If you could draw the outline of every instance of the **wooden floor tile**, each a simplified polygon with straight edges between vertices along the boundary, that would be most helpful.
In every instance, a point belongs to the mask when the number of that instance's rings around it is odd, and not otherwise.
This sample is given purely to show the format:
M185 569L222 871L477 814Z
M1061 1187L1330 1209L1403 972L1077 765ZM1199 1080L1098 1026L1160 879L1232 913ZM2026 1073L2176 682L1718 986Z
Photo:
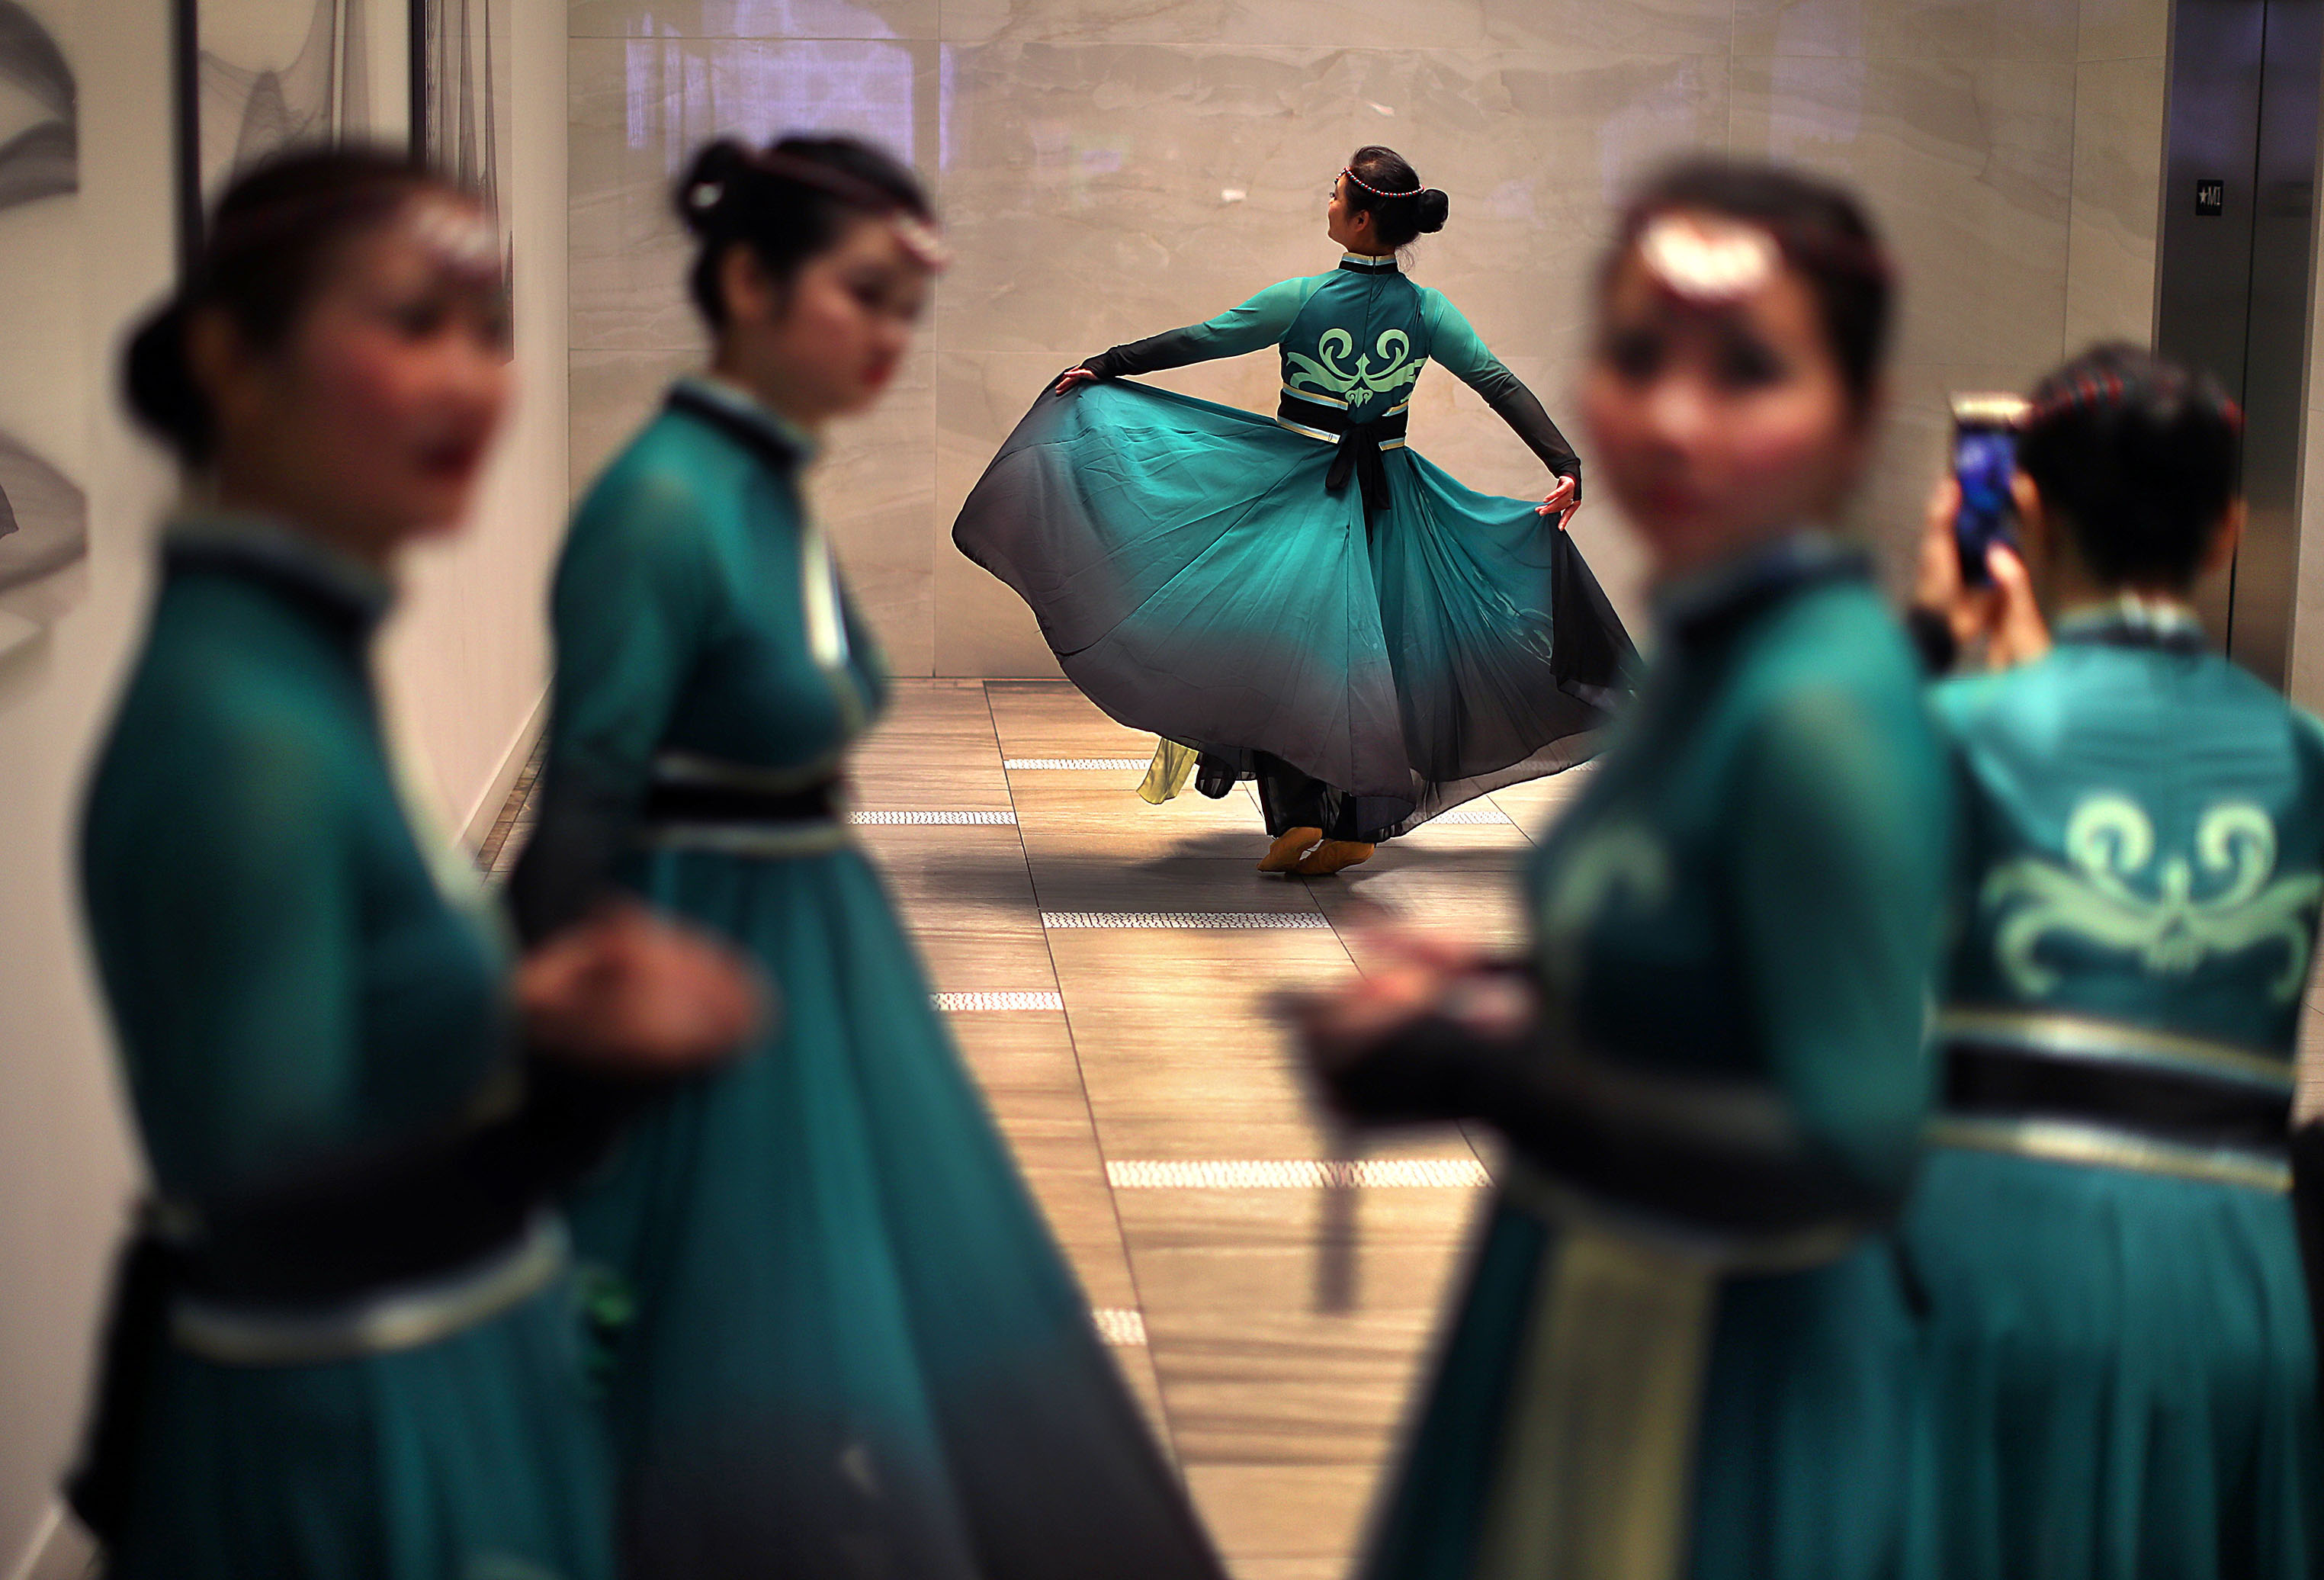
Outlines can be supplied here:
M1147 1325L1152 1359L1185 1453L1194 1461L1376 1465L1388 1453L1405 1418L1410 1385L1424 1363L1434 1317L1429 1310L1325 1312L1208 1313L1176 1311L1166 1302L1151 1308Z
M1187 1480L1197 1504L1232 1565L1243 1559L1293 1559L1344 1564L1351 1556L1378 1479L1371 1468L1340 1465L1294 1465L1206 1463L1185 1457Z
M1055 993L1059 1008L947 1012L945 1021L1062 1252L1093 1307L1137 1317L1147 1342L1109 1350L1185 1474L1237 1580L1342 1580L1382 1465L1389 1462L1489 1192L1463 1186L1186 1189L1222 1178L1209 1164L1323 1160L1341 1144L1314 1104L1273 1000L1284 990L1326 986L1373 961L1358 923L1381 912L1501 949L1524 938L1517 875L1531 843L1588 781L1578 773L1498 791L1489 803L1512 820L1428 826L1340 876L1306 881L1257 873L1264 826L1249 785L1215 802L1189 791L1157 808L1134 794L1154 738L1118 725L1060 681L899 683L890 714L855 762L856 804L879 809L1010 810L1014 824L860 827L941 993ZM1367 1139L1364 1159L1476 1166L1479 1142L1452 1126ZM1282 916L1301 925L1246 929L1044 925L1065 916ZM1353 1297L1344 1308L1319 1309L1325 1231L1352 1235ZM1003 768L1006 760L1133 759L1102 769Z

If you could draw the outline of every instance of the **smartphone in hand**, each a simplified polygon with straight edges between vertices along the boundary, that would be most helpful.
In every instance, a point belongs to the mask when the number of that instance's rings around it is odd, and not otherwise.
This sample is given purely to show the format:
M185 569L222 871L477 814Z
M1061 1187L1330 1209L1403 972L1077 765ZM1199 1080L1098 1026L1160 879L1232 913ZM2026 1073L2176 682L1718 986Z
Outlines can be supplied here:
M2026 411L2026 401L2009 393L1964 393L1952 396L1953 467L1960 495L1953 525L1961 580L1969 587L1991 585L1987 557L1993 546L2015 543L2013 487L2016 433Z

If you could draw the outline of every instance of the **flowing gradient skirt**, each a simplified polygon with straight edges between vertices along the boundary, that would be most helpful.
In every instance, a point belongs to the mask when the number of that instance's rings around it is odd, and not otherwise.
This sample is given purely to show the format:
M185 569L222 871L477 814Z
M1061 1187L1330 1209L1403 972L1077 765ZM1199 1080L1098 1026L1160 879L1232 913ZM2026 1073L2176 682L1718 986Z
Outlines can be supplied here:
M737 1065L689 1084L630 1133L612 1169L574 1213L579 1250L625 1284L635 1314L612 1342L611 1409L624 1485L627 1574L663 1580L1222 1580L1214 1557L932 1003L929 988L878 876L860 851L781 858L667 851L639 858L626 878L650 900L723 934L762 966L778 988L780 1024Z
M954 529L956 546L1024 596L1069 678L1117 721L1244 764L1263 752L1366 804L1365 827L1395 833L1478 793L1572 766L1628 687L1634 650L1572 541L1526 502L1476 494L1407 448L1384 456L1392 506L1367 519L1360 488L1326 489L1336 447L1287 431L1268 418L1127 381L1039 397L970 495Z
M208 1362L173 1348L161 1357L144 1419L130 1520L106 1573L118 1580L613 1580L612 1486L597 1417L585 1390L573 1288L562 1280L513 1309L433 1344L406 1351L313 1366L236 1366Z
M1932 1151L1902 1229L1928 1294L1931 1464L1924 1524L1933 1536L1924 1572L1950 1580L2293 1580L2324 1572L2324 1444L2319 1444L2315 1345L2291 1200L2282 1194L2241 1186L1943 1148Z
M1611 1258L1506 1202L1493 1214L1399 1474L1392 1478L1360 1574L1364 1580L1499 1580L1659 1575L1712 1580L2310 1580L2324 1569L2324 1478L2312 1329L2289 1199L2256 1188L1942 1148L1932 1149L1903 1218L1827 1266L1777 1275L1726 1278L1690 1290L1684 1271Z

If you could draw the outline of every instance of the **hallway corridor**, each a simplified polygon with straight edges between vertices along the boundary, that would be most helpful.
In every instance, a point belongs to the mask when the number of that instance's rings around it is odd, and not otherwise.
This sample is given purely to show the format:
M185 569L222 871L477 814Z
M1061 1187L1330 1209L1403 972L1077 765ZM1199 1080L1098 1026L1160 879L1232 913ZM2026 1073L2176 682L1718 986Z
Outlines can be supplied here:
M1453 1130L1418 1134L1344 1164L1314 1120L1265 1001L1271 992L1348 973L1360 946L1346 930L1367 903L1410 913L1494 944L1517 938L1511 865L1578 779L1540 781L1470 805L1338 878L1284 881L1252 870L1267 839L1249 786L1219 802L1188 792L1157 808L1135 795L1155 740L1113 723L1065 683L908 679L859 759L853 796L859 835L887 872L958 1039L1091 1299L1098 1324L1176 1458L1239 1580L1341 1580L1482 1192L1484 1154ZM1344 1310L1326 1310L1330 1265L1316 1251L1327 1214L1352 1206L1354 1289ZM503 868L520 844L525 818L516 810L484 854Z

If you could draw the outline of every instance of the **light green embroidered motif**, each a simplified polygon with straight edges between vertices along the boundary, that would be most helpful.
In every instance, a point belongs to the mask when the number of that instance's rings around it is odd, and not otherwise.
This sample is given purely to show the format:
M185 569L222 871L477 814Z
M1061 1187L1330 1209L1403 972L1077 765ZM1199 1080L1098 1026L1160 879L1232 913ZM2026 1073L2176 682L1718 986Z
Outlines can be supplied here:
M2281 944L2286 966L2270 987L2278 1002L2288 1002L2301 991L2313 941L2304 913L2324 891L2324 874L2311 872L2276 876L2278 838L2271 818L2249 802L2223 802L2207 810L2197 828L2193 860L2176 853L2161 861L2153 898L2133 887L2131 880L2148 869L2156 857L2153 825L2142 806L2120 794L2103 794L2082 800L2069 820L2064 848L2070 869L2030 855L1997 867L1982 886L1981 903L1989 911L2006 913L1994 938L1998 965L2014 985L2030 994L2044 994L2057 984L2059 974L2034 957L2042 939L2056 934L2135 954L2154 974L2185 975L2211 956ZM2225 883L2217 894L2198 900L2193 893L2197 868Z
M1625 821L1609 824L1582 836L1561 864L1541 905L1538 934L1544 974L1553 991L1570 994L1582 980L1582 947L1593 921L1618 899L1642 911L1666 901L1672 880L1670 858L1662 843L1641 824Z
M1402 329L1387 329L1378 338L1373 352L1361 356L1351 373L1343 364L1355 351L1353 334L1342 328L1333 328L1322 334L1317 347L1319 360L1296 353L1286 353L1286 361L1296 370L1286 379L1286 388L1308 387L1344 400L1351 411L1360 410L1377 397L1390 394L1415 383L1427 358L1411 355L1409 335ZM1379 371L1372 370L1374 354L1387 365Z

